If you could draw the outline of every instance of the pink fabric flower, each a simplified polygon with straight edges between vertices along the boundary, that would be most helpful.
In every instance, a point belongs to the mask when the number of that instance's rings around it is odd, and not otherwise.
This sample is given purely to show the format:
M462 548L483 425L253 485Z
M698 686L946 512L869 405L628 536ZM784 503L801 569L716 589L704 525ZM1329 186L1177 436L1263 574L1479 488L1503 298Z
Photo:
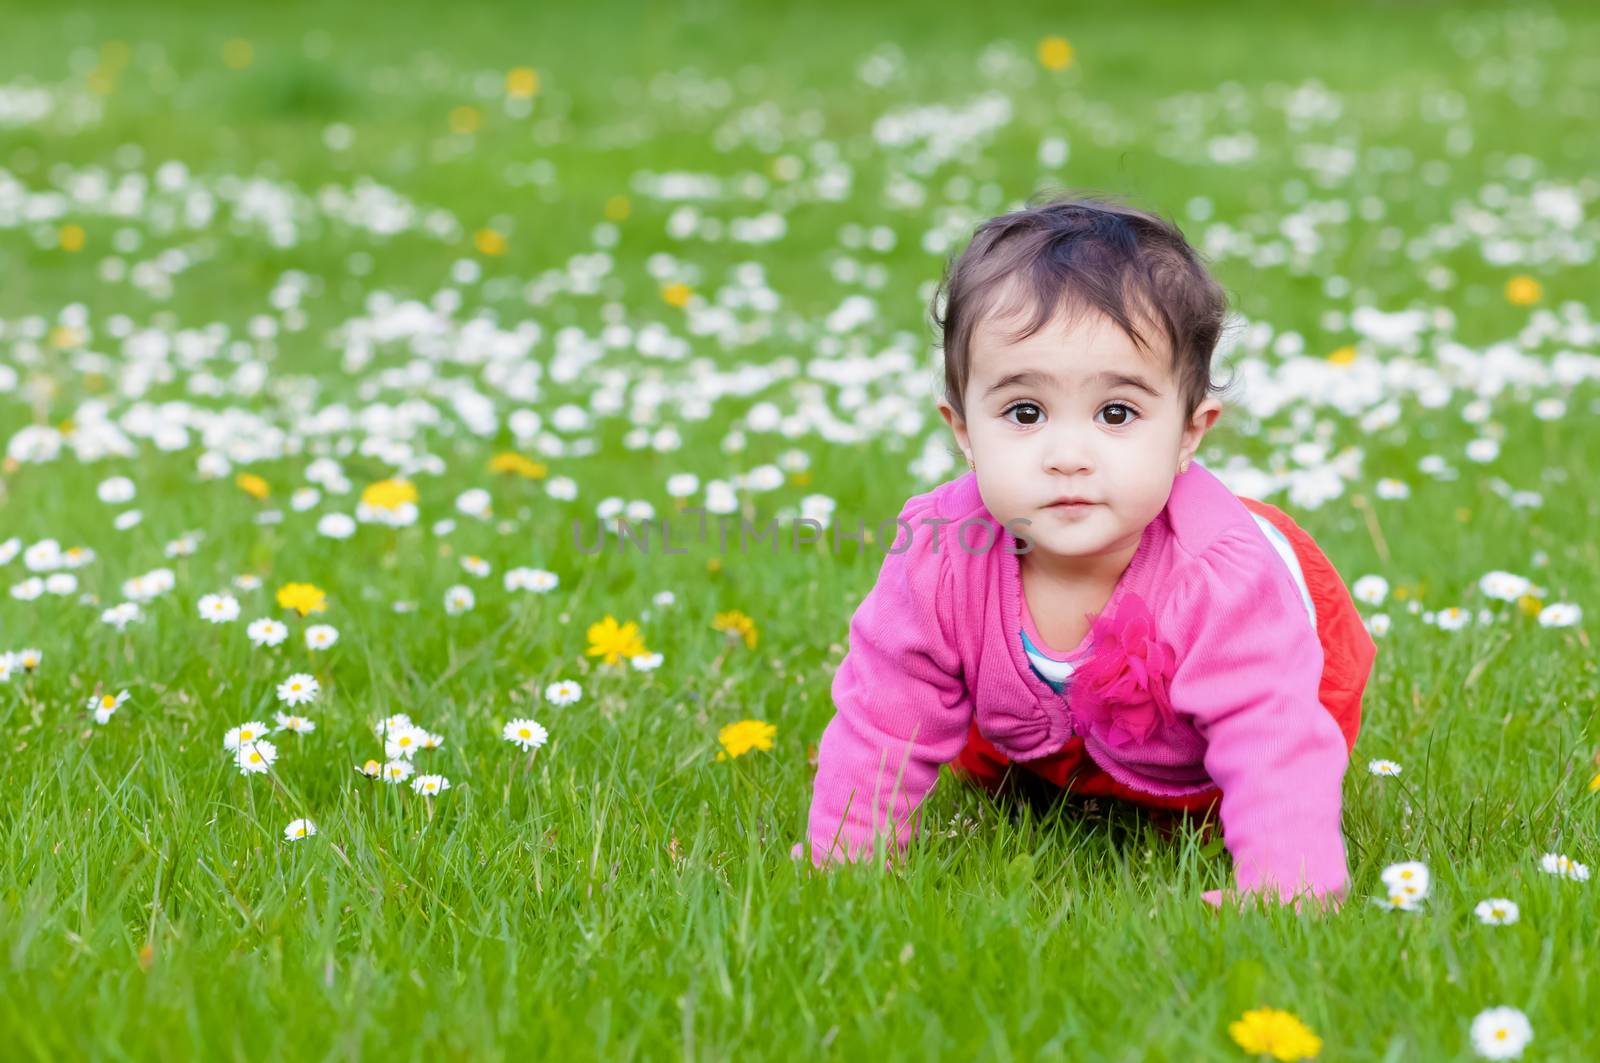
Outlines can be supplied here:
M1175 652L1155 635L1153 618L1143 599L1130 591L1121 599L1114 617L1103 611L1094 621L1091 630L1093 654L1073 675L1069 698L1075 713L1108 746L1120 749L1147 740L1157 727L1158 719L1170 724L1174 719L1167 690L1175 662Z

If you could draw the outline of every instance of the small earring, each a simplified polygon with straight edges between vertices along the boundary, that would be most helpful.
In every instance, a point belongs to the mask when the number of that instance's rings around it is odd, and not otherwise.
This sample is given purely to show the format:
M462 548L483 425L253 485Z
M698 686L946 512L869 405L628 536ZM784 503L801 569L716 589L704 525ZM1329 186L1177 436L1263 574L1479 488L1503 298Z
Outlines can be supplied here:
M969 469L975 470L975 460L969 456Z
M1179 463L1178 471L1180 475L1188 471L1190 462L1186 459Z

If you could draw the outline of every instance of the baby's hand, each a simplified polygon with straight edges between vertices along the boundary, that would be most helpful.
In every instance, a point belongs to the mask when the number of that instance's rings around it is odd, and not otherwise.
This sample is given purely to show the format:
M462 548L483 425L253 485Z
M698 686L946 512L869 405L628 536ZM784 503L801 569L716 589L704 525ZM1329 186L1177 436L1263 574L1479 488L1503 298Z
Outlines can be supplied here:
M824 869L836 864L848 861L836 850L833 856L820 860L813 860L813 866ZM791 859L797 861L804 861L806 853L806 842L796 842L790 850ZM895 870L893 858L886 858L883 870L891 872Z
M1247 896L1258 905L1261 897L1269 897L1291 905L1296 914L1302 911L1302 901L1310 902L1305 906L1317 914L1330 913L1342 907L1343 899L1338 894L1330 892L1317 896L1307 890L1294 895L1292 899L1281 898L1275 891L1251 891ZM1202 900L1218 909L1222 907L1225 900L1237 910L1243 907L1243 898L1235 890L1206 890L1202 895Z

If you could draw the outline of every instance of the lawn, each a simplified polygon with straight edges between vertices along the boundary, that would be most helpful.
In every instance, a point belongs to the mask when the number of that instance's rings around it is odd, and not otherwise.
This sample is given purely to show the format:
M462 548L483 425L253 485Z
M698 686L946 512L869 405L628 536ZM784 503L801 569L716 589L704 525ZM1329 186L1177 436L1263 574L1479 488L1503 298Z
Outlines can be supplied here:
M1600 325L1595 297L1600 226L1600 14L1582 4L739 5L705 0L685 5L72 4L11 10L0 43L0 1027L7 1059L1248 1059L1228 1027L1257 1007L1293 1012L1337 1061L1473 1059L1473 1016L1502 1004L1527 1015L1530 1060L1589 1060L1600 1054L1597 883L1541 869L1546 857L1600 861L1600 683L1591 628L1600 612ZM1076 799L1040 805L994 800L945 773L904 868L808 870L791 860L850 617L882 564L881 543L842 540L963 469L932 403L941 379L928 305L945 264L980 221L1052 188L1114 193L1173 217L1212 263L1237 313L1218 360L1235 384L1199 459L1238 491L1279 505L1312 533L1353 587L1380 646L1344 791L1352 901L1331 917L1212 910L1199 896L1230 881L1230 856L1191 824L1166 837L1136 809ZM1384 868L1412 860L1431 871L1430 895L1411 912L1385 906ZM672 544L594 546L602 520L669 521ZM1490 926L1474 910L1490 897L1514 901L1517 920ZM827 525L821 544L794 544L800 517ZM740 542L741 520L782 538Z

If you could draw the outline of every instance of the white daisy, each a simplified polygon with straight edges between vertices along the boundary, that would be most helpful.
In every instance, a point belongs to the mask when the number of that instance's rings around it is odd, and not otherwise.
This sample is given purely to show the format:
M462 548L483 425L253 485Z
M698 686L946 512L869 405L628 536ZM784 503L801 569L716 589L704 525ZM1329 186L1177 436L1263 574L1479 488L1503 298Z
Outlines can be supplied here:
M412 780L411 785L414 791L425 796L433 796L450 787L450 783L446 777L438 774L423 774Z
M456 508L464 514L482 519L488 517L491 512L491 498L488 492L480 488L473 488L461 493L456 500Z
M1422 901L1418 898L1411 897L1402 891L1390 888L1383 896L1372 898L1373 903L1390 910L1401 911L1417 911L1421 909Z
M299 715L285 714L280 712L274 715L278 725L277 730L286 730L300 734L305 734L314 731L316 726L314 722L307 718Z
M644 672L652 671L659 667L664 659L662 654L658 652L653 652L632 656L629 660L631 667L637 671Z
M379 738L383 739L402 730L409 729L414 726L409 716L404 713L397 713L379 721L373 729Z
M435 750L443 746L445 739L442 735L424 731L421 731L420 748L424 750Z
M463 585L454 585L447 589L444 595L444 606L448 615L458 615L472 609L476 603L472 590Z
M167 543L164 548L164 555L169 558L193 555L197 549L200 536L196 533L189 533Z
M317 834L317 828L314 822L308 819L300 818L291 821L285 828L284 833L285 839L291 841L302 839Z
M277 686L277 696L280 701L292 707L313 701L320 692L320 684L313 676L303 673L295 673Z
M1481 577L1478 585L1481 592L1486 596L1497 600L1509 602L1515 601L1528 592L1532 582L1526 578L1506 571L1494 570Z
M1509 899L1499 898L1489 898L1478 903L1474 909L1474 913L1484 925L1510 925L1516 923L1521 915L1518 905Z
M1472 617L1469 612L1459 607L1451 606L1436 613L1435 622L1441 630L1454 631L1462 629L1471 621Z
M109 505L122 504L130 501L135 497L136 488L132 480L124 476L115 476L102 481L97 488L97 495L100 501Z
M131 602L123 602L103 610L100 617L102 621L120 631L125 629L128 624L142 619L142 614L138 604Z
M262 618L251 622L247 627L247 635L252 643L258 646L270 647L279 645L287 638L289 631L288 626L279 621L269 618Z
M484 577L490 575L492 569L490 564L482 558L475 555L468 555L462 559L461 564L462 568L473 576Z
M319 520L316 527L318 534L336 540L346 540L353 536L357 527L356 522L350 515L340 512L334 512L323 515Z
M1388 634L1392 627L1392 620L1386 613L1376 613L1369 617L1363 624L1374 637L1382 637Z
M565 679L550 684L545 690L545 698L554 705L563 706L575 703L582 697L582 688L576 681Z
M42 651L32 648L26 648L14 653L14 665L27 673L32 673L38 670L42 662Z
M502 731L502 737L523 749L531 750L539 748L547 741L548 733L544 727L532 719L514 719L505 724Z
M87 708L93 713L95 722L102 725L108 722L113 714L128 700L129 694L125 689L114 695L108 694L88 698Z
M277 747L271 742L264 739L247 744L241 744L236 752L235 762L242 774L264 773L271 767L277 756Z
M1545 605L1538 615L1538 623L1544 628L1554 628L1572 626L1578 624L1582 618L1582 611L1580 607L1574 604L1562 602Z
M391 760L382 766L382 775L385 781L394 784L402 783L413 774L414 768L408 760Z
M1415 861L1409 861L1390 865L1384 869L1380 877L1391 893L1399 893L1418 901L1427 898L1430 884L1430 874L1425 864Z
M1588 881L1589 869L1586 865L1573 860L1564 854L1548 853L1541 856L1540 871L1576 881Z
M1371 774L1379 776L1396 776L1401 774L1402 769L1401 765L1391 760L1381 759L1374 759L1369 761L1368 768Z
M235 588L242 591L248 592L260 589L262 582L261 577L247 573L236 576L232 581Z
M242 746L258 741L269 733L268 725L259 721L249 721L230 729L226 734L224 740L224 749L229 750L237 750Z
M1532 1026L1523 1012L1513 1007L1501 1006L1484 1010L1472 1019L1470 1031L1475 1051L1482 1057L1490 1059L1519 1059L1526 1046L1533 1038Z
M335 627L325 624L317 624L307 628L305 634L305 641L308 649L316 650L329 648L338 642L339 633Z
M410 759L421 747L426 734L421 728L410 726L391 732L385 740L384 746L386 758L393 760L401 758Z
M240 610L239 602L233 596L224 594L208 594L201 598L198 605L200 616L207 621L214 623L224 623L233 621L238 617Z
M1380 605L1385 599L1389 592L1389 582L1381 575L1369 574L1361 577L1352 584L1351 593L1357 600L1370 605Z

